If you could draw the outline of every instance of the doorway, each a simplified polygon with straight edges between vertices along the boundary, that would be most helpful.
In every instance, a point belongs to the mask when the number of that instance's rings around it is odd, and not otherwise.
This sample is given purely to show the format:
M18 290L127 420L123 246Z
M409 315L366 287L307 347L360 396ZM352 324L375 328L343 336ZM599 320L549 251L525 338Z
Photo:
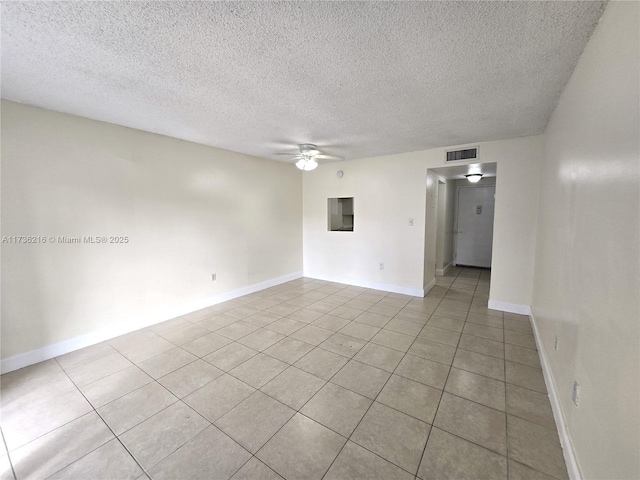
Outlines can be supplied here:
M457 218L455 236L456 240L455 253L455 265L491 268L495 195L495 185L490 186L457 186L457 192L458 196L456 214Z
M491 268L494 209L497 172L497 163L490 163L457 165L429 168L427 172L426 191L426 210L424 256L424 277L425 293L435 284L445 285L450 273L456 272L455 265L465 265L486 268ZM482 191L484 196L482 199L473 198L472 192L462 193L463 204L469 203L469 207L462 207L463 213L469 213L469 209L473 206L470 228L458 228L459 198L459 191L490 187ZM483 175L480 181L472 184L465 176L472 173L479 173ZM488 222L481 223L480 242L476 237L478 233L474 233L479 216ZM478 252L472 251L478 243L483 248ZM471 233L458 235L458 231ZM459 249L460 259L456 256ZM462 226L466 220L462 217ZM478 215L477 206L481 207ZM489 231L491 238L486 238ZM472 255L466 255L470 250Z

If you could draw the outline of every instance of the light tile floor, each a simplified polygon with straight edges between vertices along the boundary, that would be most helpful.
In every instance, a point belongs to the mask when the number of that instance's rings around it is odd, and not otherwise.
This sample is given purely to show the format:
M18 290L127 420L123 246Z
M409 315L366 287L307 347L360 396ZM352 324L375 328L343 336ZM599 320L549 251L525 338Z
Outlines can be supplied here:
M249 295L1 376L1 424L4 443L0 455L0 479L61 479L351 479L566 479L567 473L528 317L487 309L490 274L487 270L457 268L439 281L424 299L304 278Z

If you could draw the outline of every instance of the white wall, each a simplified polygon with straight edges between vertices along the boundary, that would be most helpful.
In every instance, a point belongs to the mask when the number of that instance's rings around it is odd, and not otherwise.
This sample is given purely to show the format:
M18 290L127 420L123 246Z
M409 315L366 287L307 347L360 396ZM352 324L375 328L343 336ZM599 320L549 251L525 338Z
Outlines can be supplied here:
M452 263L454 258L454 237L455 223L454 225L455 208L456 190L453 181L447 179L445 186L446 193L445 202L446 202L445 209L444 235L443 244L444 242L443 262L443 268Z
M304 265L305 275L320 278L332 278L352 283L362 281L406 287L416 290L422 289L423 273L426 168L421 168L423 153L416 152L402 155L400 162L420 177L407 182L407 171L394 164L394 157L382 157L321 165L312 172L303 174L304 218ZM354 197L354 232L327 232L327 201L328 197ZM344 178L337 178L336 170L344 170ZM414 227L408 226L408 218L414 218ZM385 264L385 270L378 270L381 262Z
M447 206L447 188L446 181L438 179L438 194L437 217L436 248L436 271L442 270L445 265L444 261L445 253L446 214Z
M319 278L330 278L351 283L403 288L416 292L423 289L424 272L426 183L427 168L444 167L445 147L430 150L326 164L303 176L304 217L304 267L306 275ZM480 143L482 162L498 162L491 298L502 302L528 306L531 302L535 229L537 214L538 174L542 140L540 136ZM355 196L355 232L327 232L327 197ZM336 170L344 170L343 178L336 178ZM414 218L414 227L408 226L408 218ZM380 262L385 262L385 270L377 269Z
M135 130L3 101L2 106L2 235L85 236L129 236L129 244L84 245L70 244L2 244L2 359L105 329L113 331L171 317L185 308L203 306L221 294L302 271L301 173L291 165L260 159ZM210 281L213 272L217 273L217 282Z
M544 352L549 362L568 431L583 477L590 479L640 479L640 341L639 216L640 194L639 107L640 51L638 2L610 2L563 93L546 129L541 182L533 305L533 310ZM578 380L581 393L579 407L572 405L571 396L573 381ZM553 350L556 334L558 338L558 351Z
M435 284L435 280L437 263L437 238L438 216L439 182L438 177L431 172L427 172L426 187L425 226L424 254L423 259L423 288L426 292Z
M438 213L437 226L436 269L437 275L444 274L444 269L452 264L454 259L454 222L455 212L456 190L456 180L439 177L438 190Z

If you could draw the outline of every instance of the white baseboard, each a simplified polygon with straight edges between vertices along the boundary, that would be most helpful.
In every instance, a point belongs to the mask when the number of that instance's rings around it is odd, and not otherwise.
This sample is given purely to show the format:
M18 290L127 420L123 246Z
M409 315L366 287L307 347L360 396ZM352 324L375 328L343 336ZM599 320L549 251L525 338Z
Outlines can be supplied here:
M364 280L345 277L326 275L320 275L310 274L305 272L305 277L332 282L373 289L419 297L424 297L425 293L423 289L375 282Z
M570 480L581 480L582 476L573 447L564 418L564 415L558 397L557 390L551 369L549 365L544 347L540 338L536 322L531 308L529 313L543 373L544 378L559 436Z
M489 299L488 304L488 308L501 311L530 316L532 327L537 347L543 374L559 436L570 480L581 480L582 476L567 428L561 406L559 402L557 390L551 369L547 360L546 352L540 338L536 322L531 307L527 305L513 304Z
M437 269L435 270L436 276L443 276L453 267L453 263L451 262L445 266L441 269Z
M531 315L531 308L529 305L525 305L515 304L489 299L488 302L488 308L505 312L518 314L525 315Z
M1 360L0 370L2 374L9 372L77 350L108 340L112 338L205 308L299 278L304 275L301 271L283 276L214 296L174 307L166 310L160 315L155 315L144 318L139 318L132 322L106 328L33 350Z
M426 296L429 292L436 284L436 278L433 278L424 288L424 295L422 296Z

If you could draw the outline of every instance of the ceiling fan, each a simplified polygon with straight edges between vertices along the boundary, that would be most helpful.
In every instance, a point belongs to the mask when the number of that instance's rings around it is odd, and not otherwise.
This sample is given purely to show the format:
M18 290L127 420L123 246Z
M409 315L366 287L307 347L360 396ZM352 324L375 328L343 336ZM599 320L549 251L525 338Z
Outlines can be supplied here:
M310 171L315 169L318 165L318 160L325 161L339 161L344 160L344 157L329 155L321 152L316 145L312 144L298 144L299 152L297 153L282 153L277 155L289 155L294 157L296 167L304 171Z

